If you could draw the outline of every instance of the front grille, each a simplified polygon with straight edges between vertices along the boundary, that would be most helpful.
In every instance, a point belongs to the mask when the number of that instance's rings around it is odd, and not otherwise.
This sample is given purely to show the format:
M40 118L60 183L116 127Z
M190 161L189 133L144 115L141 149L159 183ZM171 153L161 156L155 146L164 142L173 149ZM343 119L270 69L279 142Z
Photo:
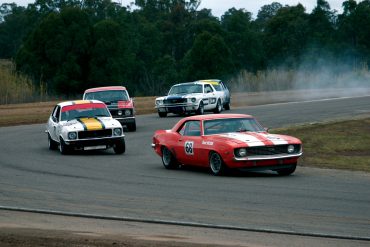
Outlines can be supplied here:
M174 99L166 99L163 101L165 105L166 104L173 104L182 103L186 103L187 101L187 99L185 98L176 98Z
M86 131L82 131L78 133L78 138L81 139L90 139L94 138L111 137L112 135L112 129L104 129L102 130Z
M248 147L247 150L247 154L248 156L259 155L269 155L284 154L288 154L287 148L288 148L288 144L286 145L266 146L252 147ZM300 145L299 144L295 144L294 147L294 152L289 154L294 154L299 153L300 149Z
M128 117L133 116L133 112L132 109L109 109L112 116L113 117ZM128 110L130 111L130 115L125 115L125 111ZM118 111L121 111L122 113L122 115L120 115L119 116Z

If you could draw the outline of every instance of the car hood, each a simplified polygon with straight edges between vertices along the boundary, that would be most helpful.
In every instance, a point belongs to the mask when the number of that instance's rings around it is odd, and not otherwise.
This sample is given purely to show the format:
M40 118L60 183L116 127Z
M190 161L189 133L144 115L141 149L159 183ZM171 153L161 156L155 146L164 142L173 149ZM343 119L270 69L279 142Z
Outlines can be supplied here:
M283 135L271 134L264 132L247 132L237 133L231 132L233 133L227 133L216 135L215 134L214 138L219 139L224 142L226 141L238 144L246 144L249 146L269 146L274 145L295 144L299 144L301 143L299 139L289 136Z
M177 94L165 96L160 97L156 98L156 100L160 100L175 99L179 99L186 98L195 97L199 95L203 95L200 93L194 93L190 94Z
M116 120L110 117L96 117L94 118L83 118L75 119L68 121L61 122L61 126L69 131L74 131L93 130L98 130L112 128L122 127L120 123Z

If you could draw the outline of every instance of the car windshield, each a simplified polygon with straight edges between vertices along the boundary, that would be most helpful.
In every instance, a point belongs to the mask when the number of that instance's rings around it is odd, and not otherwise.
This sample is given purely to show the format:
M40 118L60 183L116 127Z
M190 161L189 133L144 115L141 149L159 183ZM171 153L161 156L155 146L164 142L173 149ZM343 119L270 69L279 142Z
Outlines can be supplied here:
M74 119L83 118L105 117L110 117L110 113L106 107L102 107L98 108L90 107L92 108L76 108L64 110L62 108L61 121L69 121Z
M254 132L261 132L265 131L263 127L253 118L229 118L227 119L222 119L208 120L204 121L204 135L220 134L224 133L237 132L245 132L249 131Z
M199 93L203 93L202 85L198 84L179 84L181 85L176 85L171 88L168 94L168 95L181 94L186 94Z
M129 99L127 92L128 91L122 90L108 90L106 91L90 92L85 94L85 100L99 100L105 102L105 103L109 102L125 101Z

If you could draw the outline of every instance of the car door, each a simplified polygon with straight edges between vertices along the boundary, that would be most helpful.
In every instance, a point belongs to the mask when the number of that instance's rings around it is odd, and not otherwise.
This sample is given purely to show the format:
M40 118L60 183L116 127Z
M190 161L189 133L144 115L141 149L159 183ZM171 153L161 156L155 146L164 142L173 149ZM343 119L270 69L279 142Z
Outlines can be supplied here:
M204 108L207 110L214 109L216 107L217 101L217 96L213 87L209 84L204 84L204 95L207 100L207 105L205 102L204 104Z
M178 161L184 164L199 165L200 146L201 140L201 135L200 120L190 120L185 122L178 132L180 136L176 144L175 149L176 157Z

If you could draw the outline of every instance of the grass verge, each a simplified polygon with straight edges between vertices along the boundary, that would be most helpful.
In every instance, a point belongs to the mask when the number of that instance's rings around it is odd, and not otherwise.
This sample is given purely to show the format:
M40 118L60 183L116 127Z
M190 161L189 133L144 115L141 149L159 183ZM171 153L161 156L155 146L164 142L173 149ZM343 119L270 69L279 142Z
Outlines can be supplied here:
M351 120L345 121L326 123L285 128L272 130L271 132L285 134L294 136L302 140L304 154L299 163L302 166L337 169L341 169L370 172L370 118L365 119Z

